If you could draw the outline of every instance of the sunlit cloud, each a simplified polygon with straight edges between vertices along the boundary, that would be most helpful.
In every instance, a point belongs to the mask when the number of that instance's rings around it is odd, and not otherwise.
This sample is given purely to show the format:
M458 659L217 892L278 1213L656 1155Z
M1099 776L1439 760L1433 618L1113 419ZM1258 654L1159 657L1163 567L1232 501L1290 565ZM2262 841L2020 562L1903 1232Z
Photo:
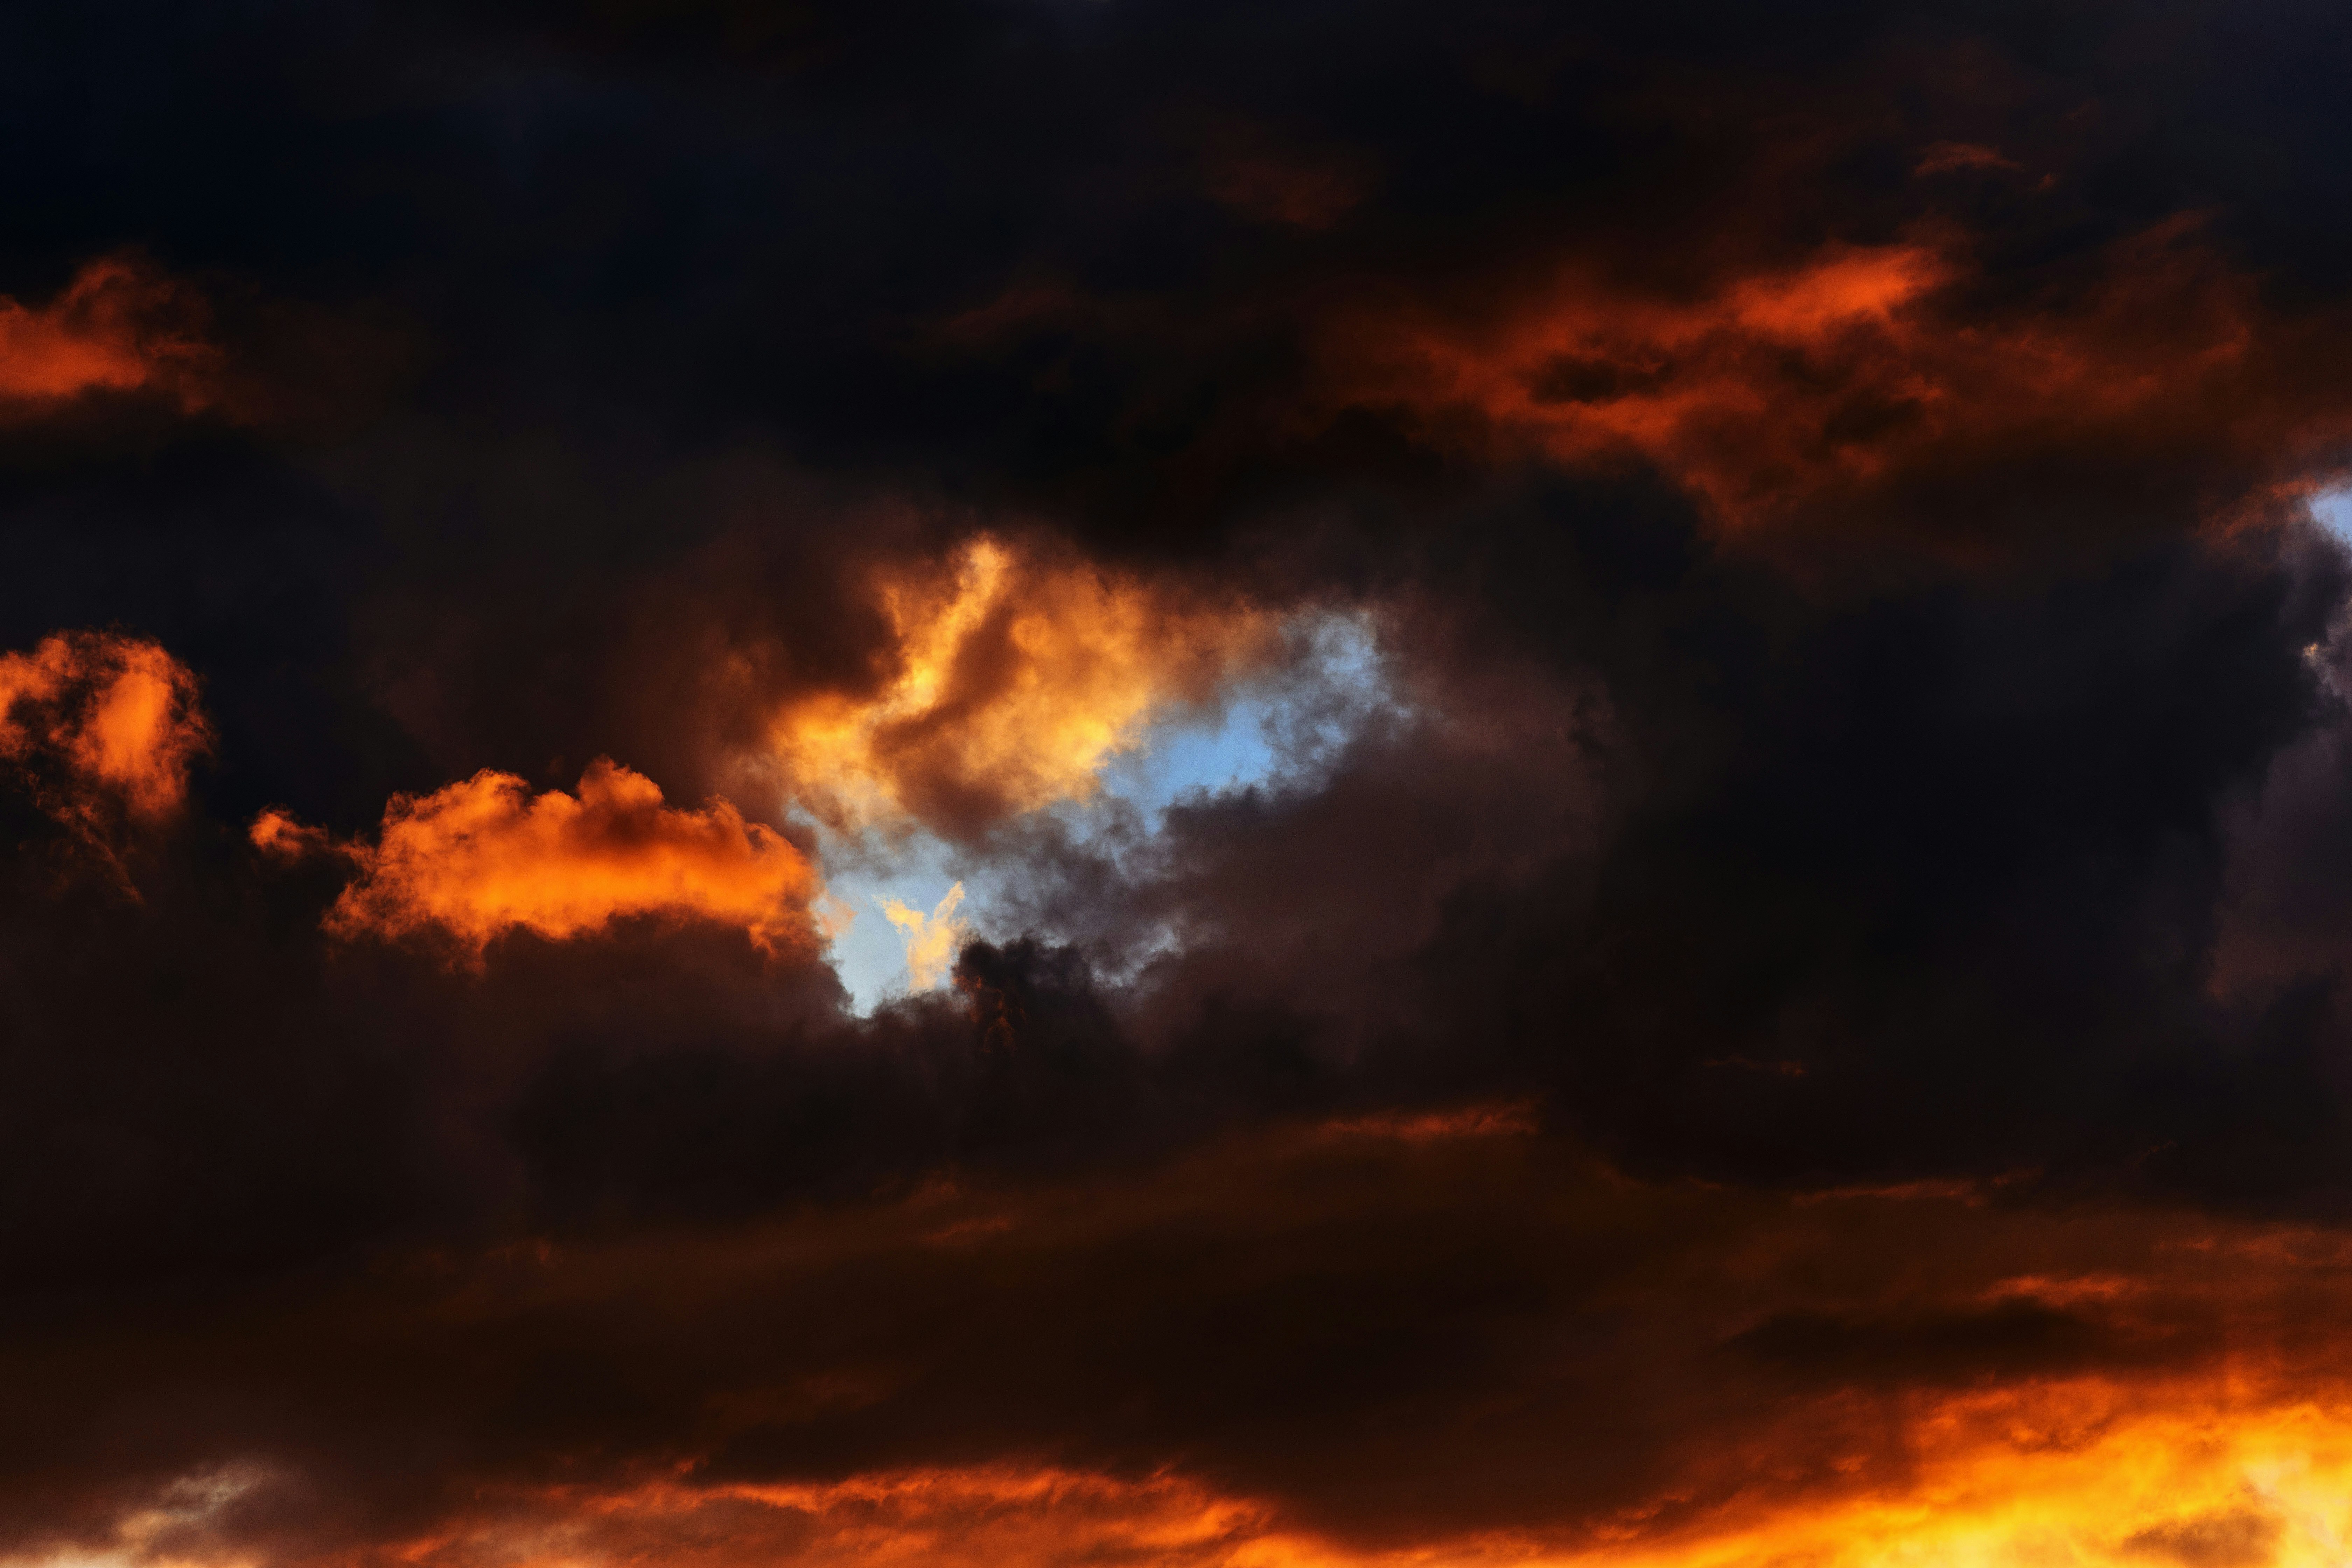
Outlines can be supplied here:
M961 881L954 884L929 914L889 897L880 901L887 920L899 931L904 946L910 985L917 990L933 989L943 983L951 968L959 946L969 931L966 922L957 918L954 911L965 894Z
M244 1568L257 1561L256 1554L229 1546L221 1529L234 1510L283 1478L265 1465L239 1462L204 1468L170 1480L117 1517L79 1539L34 1544L29 1550L0 1553L0 1564L9 1568Z
M1013 1464L877 1471L828 1483L691 1483L665 1479L620 1489L486 1489L475 1510L395 1552L420 1568L562 1563L593 1568L651 1561L702 1568L783 1561L823 1568L998 1568L1008 1563L1121 1561L1156 1568L1726 1568L1756 1563L1804 1563L1810 1568L2011 1568L2026 1563L2084 1568L2338 1568L2352 1545L2352 1407L2325 1397L2250 1406L2220 1385L2142 1391L2087 1382L1904 1401L1884 1431L1912 1456L1902 1484L1829 1486L1817 1500L1769 1500L1770 1487L1704 1510L1698 1521L1673 1497L1583 1529L1571 1541L1509 1529L1381 1547L1336 1542L1286 1519L1280 1508L1171 1470L1137 1478ZM129 1542L157 1535L164 1512L151 1506L118 1531ZM58 1554L15 1558L10 1568L143 1559Z
M1097 565L1038 553L986 535L970 542L944 568L890 569L877 576L877 601L891 636L882 680L870 691L824 691L793 700L776 716L771 735L790 799L840 831L921 827L957 837L981 832L1006 817L1063 801L1090 799L1107 763L1137 747L1154 721L1170 712L1209 706L1231 681L1266 664L1280 651L1275 619L1254 605L1202 604Z
M394 796L376 840L331 847L354 862L358 874L326 916L327 930L341 937L395 938L431 929L453 938L476 960L495 938L515 929L558 940L600 931L620 919L641 916L710 921L740 928L764 951L813 947L819 934L817 876L801 852L773 829L750 821L724 799L696 811L669 806L651 779L601 759L584 773L576 795L554 789L535 795L519 776L487 771L424 796ZM323 837L273 810L256 818L249 837L263 851L285 856L331 847Z
M207 378L216 355L196 332L191 320L193 299L186 290L130 258L110 258L91 261L48 304L37 308L0 296L0 417L11 408L38 410L94 392L160 391L192 411L210 399Z
M151 826L173 816L184 805L191 764L211 746L211 731L198 703L196 678L158 644L110 633L82 632L50 636L29 653L0 653L0 762L9 764L49 814L114 861L116 842L126 829Z
M1963 247L1947 237L1870 247L1830 247L1795 266L1737 275L1691 297L1653 294L1576 268L1479 311L1451 311L1403 298L1341 316L1327 342L1326 362L1345 402L1409 411L1432 441L1538 453L1571 465L1643 459L1691 490L1719 524L1738 528L1774 522L1797 507L1850 498L1906 474L1935 474L2026 453L2179 440L2186 449L2245 453L2258 469L2318 452L2343 435L2343 422L2303 384L2315 379L2293 347L2311 335L2269 322L2254 289L2200 245L2195 225L2176 220L2115 247L2076 298L1984 311L1962 299L1972 271ZM1983 151L1944 149L1946 163Z
M1269 1535L1267 1511L1173 1474L1125 1479L1076 1470L1008 1465L877 1471L831 1484L692 1486L666 1480L620 1491L566 1489L490 1496L479 1518L401 1550L400 1560L427 1568L488 1563L599 1564L653 1560L690 1568L735 1568L747 1563L788 1562L825 1568L997 1568L1011 1563L1114 1561L1166 1567L1294 1561L1265 1552L1282 1544Z
M1270 618L1272 651L1234 676L1210 702L1162 706L1134 731L1129 744L1104 758L1086 792L1046 803L1028 815L1028 825L1115 855L1150 843L1171 805L1237 790L1314 787L1349 742L1372 724L1410 711L1382 647L1378 619L1369 609L1311 606ZM920 991L945 980L961 943L974 935L1008 936L1024 930L991 928L1006 911L1008 883L1021 880L1021 858L959 845L917 826L877 838L829 830L821 835L830 884L845 906L880 906L887 921L836 925L832 954L858 1009L869 1010L900 985ZM923 910L941 899L942 889L954 892L951 937ZM919 972L913 959L919 943L928 956Z
M2155 1563L2184 1568L2319 1568L2346 1562L2352 1527L2352 1407L2338 1390L2271 1404L2239 1394L2226 1381L2139 1389L2093 1381L1937 1398L1916 1394L1907 1399L1899 1438L1915 1457L1906 1485L1865 1489L1822 1505L1770 1510L1738 1527L1670 1543L1590 1553L1573 1560L1638 1568L1725 1568L1761 1562L1798 1562L1832 1568L1904 1564L1989 1568L2042 1562L2117 1568Z

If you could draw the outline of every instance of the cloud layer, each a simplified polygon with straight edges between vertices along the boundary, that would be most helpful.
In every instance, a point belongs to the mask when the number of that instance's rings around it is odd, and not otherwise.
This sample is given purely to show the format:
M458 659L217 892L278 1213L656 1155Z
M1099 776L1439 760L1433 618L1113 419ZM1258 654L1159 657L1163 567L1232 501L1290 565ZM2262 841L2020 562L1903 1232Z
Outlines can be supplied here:
M1139 1564L2324 1563L2352 1540L2352 555L2314 507L2352 477L2352 29L2307 5L1561 8L1211 0L321 5L299 15L106 2L0 19L0 1563L141 1568L1134 1563ZM838 972L845 921L907 955L914 987L859 1014Z

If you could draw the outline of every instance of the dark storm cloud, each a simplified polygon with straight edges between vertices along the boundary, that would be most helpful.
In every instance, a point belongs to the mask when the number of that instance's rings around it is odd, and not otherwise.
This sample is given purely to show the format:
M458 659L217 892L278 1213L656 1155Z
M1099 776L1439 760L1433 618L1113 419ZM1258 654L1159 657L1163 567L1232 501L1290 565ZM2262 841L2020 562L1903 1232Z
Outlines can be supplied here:
M2346 21L2317 5L1626 10L1234 4L779 5L20 6L0 21L1 286L0 646L157 647L193 675L211 745L124 880L95 874L38 788L0 789L0 1199L6 1542L340 1563L566 1516L566 1496L837 1483L868 1473L1057 1465L1147 1492L1175 1474L1334 1542L1401 1546L1502 1528L1559 1542L1676 1530L1767 1501L1902 1486L1921 1404L2102 1379L2126 1403L2242 1356L2282 1386L2338 1378L2339 1269L2320 1232L2346 1204L2344 552L2300 511L2352 458ZM402 814L639 779L570 870L690 838L730 867L818 852L779 812L778 714L887 692L908 640L875 584L919 583L978 535L1010 542L1020 587L945 673L917 810L1017 886L1029 924L965 949L953 991L851 1017L834 973L762 913L665 887L519 930L332 919ZM953 728L1034 672L1013 626L1124 626L1134 603L1262 618L1341 612L1377 630L1389 700L1272 779L1076 837L975 773ZM2113 1533L2141 1556L2256 1560L2280 1539L2265 1515L2221 1504ZM346 849L282 863L247 836L266 806ZM458 857L489 908L510 841L491 833ZM646 1540L712 1538L691 1506L659 1502Z

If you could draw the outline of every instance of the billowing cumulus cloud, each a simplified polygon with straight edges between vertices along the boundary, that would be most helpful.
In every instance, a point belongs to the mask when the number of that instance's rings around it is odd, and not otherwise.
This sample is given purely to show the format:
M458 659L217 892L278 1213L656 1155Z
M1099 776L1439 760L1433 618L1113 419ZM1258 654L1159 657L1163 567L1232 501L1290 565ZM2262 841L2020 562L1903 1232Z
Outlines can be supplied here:
M494 938L517 928L558 940L602 931L616 920L641 916L700 920L739 927L764 950L805 945L814 933L809 906L821 890L807 858L772 829L749 821L723 799L697 811L669 806L652 780L601 759L584 772L576 795L554 789L534 795L524 779L488 771L425 795L394 797L374 840L341 847L357 874L326 915L326 930L338 937L394 938L426 930L446 933L478 958ZM256 818L249 837L263 851L282 856L319 847L318 837L275 810Z
M1827 1505L1748 1509L1732 1530L1650 1531L1644 1510L1632 1510L1587 1548L1564 1550L1524 1535L1495 1534L1453 1545L1446 1561L1605 1568L1723 1568L1759 1562L1798 1561L1838 1568L1912 1558L1959 1564L2000 1563L2037 1551L2095 1568L2160 1563L2193 1568L2319 1568L2338 1560L2342 1489L2352 1480L2352 1426L2321 1399L2254 1409L2195 1385L2129 1393L2095 1385L2060 1387L2035 1398L1952 1397L1911 1413L1889 1435L1913 1450L1906 1482ZM1166 1473L1138 1481L1110 1475L997 1468L877 1472L825 1486L655 1483L609 1493L568 1489L488 1498L453 1532L415 1543L405 1554L430 1564L542 1556L729 1565L776 1556L819 1565L988 1564L1091 1558L1108 1552L1167 1568L1278 1563L1284 1568L1370 1568L1400 1560L1286 1527L1268 1507Z

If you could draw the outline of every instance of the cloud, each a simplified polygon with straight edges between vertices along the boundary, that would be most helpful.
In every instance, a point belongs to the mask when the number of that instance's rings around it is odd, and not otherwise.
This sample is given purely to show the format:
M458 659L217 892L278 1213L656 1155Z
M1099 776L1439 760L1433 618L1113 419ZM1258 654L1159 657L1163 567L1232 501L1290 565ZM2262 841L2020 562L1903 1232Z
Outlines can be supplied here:
M416 1559L429 1568L491 1554L556 1550L594 1562L654 1553L673 1563L731 1564L771 1552L801 1563L884 1568L919 1564L970 1568L1114 1552L1166 1568L1229 1563L1236 1552L1269 1544L1260 1511L1177 1476L1162 1475L1136 1480L1043 1468L982 1467L857 1476L831 1485L794 1486L654 1484L620 1493L559 1492L499 1499L478 1521L426 1546Z
M191 412L209 402L215 352L200 335L195 320L196 301L188 291L132 258L112 257L89 261L47 305L36 309L0 296L0 417L20 417L67 404L91 393L155 392Z
M787 840L721 799L698 811L668 806L653 781L603 759L584 772L576 795L552 790L533 795L520 777L487 771L424 796L394 796L375 841L343 846L358 874L327 915L326 929L336 937L392 939L431 929L451 936L478 961L493 939L516 929L557 941L603 931L617 920L644 916L739 926L764 951L808 947L815 932L809 907L821 889L808 860ZM278 811L257 816L249 834L256 846L275 854L308 847L316 840Z
M196 678L157 644L110 633L82 632L50 636L29 653L0 653L0 758L15 767L47 811L96 846L110 845L130 829L149 827L176 814L185 799L189 767L211 744L211 730L198 703Z
M964 544L943 570L895 565L876 574L876 600L887 632L874 688L810 691L787 702L773 722L772 747L791 795L834 825L854 829L913 821L950 835L978 834L1003 817L1092 795L1106 764L1139 743L1149 722L1173 710L1210 705L1234 679L1270 663L1279 647L1272 619L1248 604L1199 602L1132 576L982 534Z
M2238 1507L2152 1526L2134 1532L2124 1543L2126 1553L2181 1564L2185 1568L2263 1568L2278 1562L2282 1521L2271 1511Z
M1425 440L1538 453L1579 467L1642 460L1690 490L1722 528L1750 531L1941 510L1931 486L1971 491L1970 470L2004 475L2020 463L2045 468L2076 452L2104 461L2200 462L2204 502L2218 512L2330 458L2352 429L2352 414L2312 353L2345 331L2341 314L2280 320L2187 220L2174 220L2116 242L2090 268L2021 299L1988 297L1964 240L1946 233L1874 247L1828 246L1792 266L1722 276L1692 295L1646 290L1569 261L1553 279L1459 312L1406 297L1336 318L1325 351L1337 395L1352 405L1406 409Z
M754 1552L816 1565L1035 1562L1115 1552L1162 1568L1279 1563L1288 1568L1371 1568L1402 1560L1544 1564L1550 1568L1718 1568L1760 1561L1798 1561L1847 1568L1906 1557L1953 1563L2000 1562L2033 1550L2068 1552L2067 1561L2114 1568L2151 1562L2195 1568L2319 1568L2335 1546L2336 1489L2352 1479L2346 1424L2313 1404L2241 1411L2203 1387L2166 1390L2174 1409L2094 1386L2054 1389L2038 1399L1951 1398L1895 1418L1917 1469L1905 1489L1820 1502L1731 1510L1711 1527L1664 1527L1634 1510L1577 1546L1510 1532L1475 1535L1413 1552L1388 1552L1298 1530L1263 1500L1222 1494L1194 1478L1162 1471L1147 1479L1005 1467L869 1473L819 1486L656 1482L614 1493L580 1489L496 1498L474 1518L414 1549L425 1564L559 1551L572 1560L733 1563ZM1934 1510L1904 1503L1914 1489L1944 1500Z
M1404 1564L2320 1561L2340 1555L2352 1389L2352 758L2345 552L2302 509L2348 471L2352 23L2326 6L1917 8L902 3L333 7L266 22L124 4L45 9L33 50L0 50L13 394L0 471L9 789L0 789L0 1557L304 1568L648 1561ZM980 899L866 917L930 985L856 1014L825 963L820 875L948 888ZM1221 715L1272 715L1263 767L1138 753ZM56 869L57 818L137 870L139 900ZM1314 626L1378 627L1322 658Z
M910 984L917 991L935 988L945 981L953 966L958 948L970 931L967 923L953 913L964 895L963 884L959 881L950 888L928 916L895 899L885 899L882 905L887 920L901 931Z
M137 1433L149 1472L166 1478L229 1468L264 1478L222 1545L293 1559L377 1549L460 1562L559 1551L574 1561L773 1551L829 1562L1081 1555L1114 1543L1175 1561L1375 1563L1414 1555L1702 1567L1783 1557L1861 1564L1899 1554L1990 1562L2040 1542L2118 1565L2167 1531L2195 1545L2212 1515L2271 1516L2282 1563L2322 1562L2352 1457L2343 1347L2303 1331L2301 1313L2342 1303L2344 1247L2311 1231L2112 1204L1999 1211L1954 1198L1815 1194L1809 1200L1630 1180L1521 1131L1421 1138L1346 1133L1306 1121L1218 1140L1170 1159L1021 1178L971 1175L714 1223L381 1249L366 1289L292 1279L228 1322L178 1322L169 1344L251 1402L194 1411L59 1323L10 1347L22 1409L43 1417L46 1453L69 1461ZM137 1481L121 1502L2 1491L21 1528L78 1505L97 1523L152 1512ZM1759 1328L1814 1325L1793 1351ZM2082 1289L2124 1272L2135 1289Z

